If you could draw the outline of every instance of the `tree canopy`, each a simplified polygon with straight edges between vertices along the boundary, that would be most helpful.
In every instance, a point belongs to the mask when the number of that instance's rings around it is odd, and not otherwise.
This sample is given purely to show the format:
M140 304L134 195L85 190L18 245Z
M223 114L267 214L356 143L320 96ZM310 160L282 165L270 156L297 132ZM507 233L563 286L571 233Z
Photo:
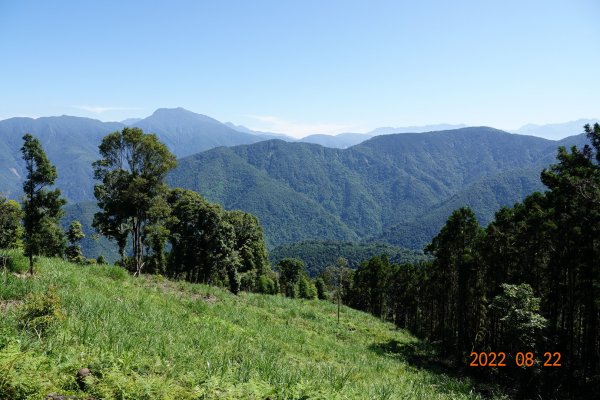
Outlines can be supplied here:
M61 193L59 189L49 190L48 187L53 185L58 176L56 168L49 161L39 141L30 134L23 135L24 143L21 149L26 166L27 175L23 185L24 194L23 207L23 218L25 253L29 258L30 267L29 272L33 275L33 257L37 255L56 256L63 256L65 244L64 235L58 224L60 218L63 214L62 206L67 202L61 198Z
M102 158L94 163L95 176L101 183L95 186L94 192L101 210L94 218L94 227L118 243L121 255L124 259L124 249L127 243L127 239L131 234L132 254L131 269L140 274L144 264L144 248L149 246L149 236L145 229L160 222L160 215L152 214L153 210L165 195L166 189L164 182L165 174L176 166L175 156L152 134L145 134L140 128L125 128L120 132L114 132L104 137L99 147L99 151Z

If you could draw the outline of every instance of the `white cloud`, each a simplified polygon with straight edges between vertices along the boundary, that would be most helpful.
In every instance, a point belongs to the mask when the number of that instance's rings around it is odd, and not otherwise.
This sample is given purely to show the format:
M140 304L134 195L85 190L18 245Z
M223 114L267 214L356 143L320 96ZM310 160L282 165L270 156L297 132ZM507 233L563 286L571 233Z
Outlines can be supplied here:
M133 107L124 107L102 106L79 105L74 105L71 107L78 109L86 111L97 114L100 114L111 111L121 111L138 110L141 108Z
M326 134L334 134L346 132L353 127L351 126L353 125L333 123L301 123L287 120L279 117L266 115L246 115L256 122L253 126L249 126L250 130L267 131L278 133L283 133L298 138L317 133Z

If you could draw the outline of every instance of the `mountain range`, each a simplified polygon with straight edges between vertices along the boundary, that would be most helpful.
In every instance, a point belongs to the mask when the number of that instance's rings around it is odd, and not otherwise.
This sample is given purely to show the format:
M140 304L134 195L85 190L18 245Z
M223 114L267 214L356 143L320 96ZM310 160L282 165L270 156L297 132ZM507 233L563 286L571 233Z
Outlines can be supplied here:
M21 192L21 184L24 174L24 164L21 159L22 136L29 132L40 140L49 158L57 167L59 174L57 184L67 199L72 202L93 200L93 172L91 163L99 158L98 146L105 135L111 132L120 130L127 126L135 126L156 134L177 157L182 157L220 146L230 146L259 142L273 137L266 135L258 135L240 132L227 126L212 118L185 110L181 108L174 109L158 109L149 117L139 120L126 120L122 122L104 122L92 119L68 116L33 118L12 118L0 121L0 191L11 197L18 197Z
M347 149L335 149L313 144L273 140L226 148L221 147L181 159L178 166L167 178L172 186L192 189L230 209L239 208L257 215L264 226L268 243L271 247L304 240L321 239L342 241L377 240L411 248L421 248L437 232L453 209L466 205L473 207L482 224L489 222L498 208L518 201L534 190L543 190L538 174L553 161L558 145L582 145L587 139L582 134L558 142L530 136L516 135L486 127L472 127L453 130L427 133L409 133L377 136Z
M499 207L512 204L533 191L544 189L539 180L540 171L553 162L558 145L582 145L587 140L582 134L557 141L510 133L487 127L472 127L438 126L399 128L380 128L368 134L312 135L298 141L276 133L258 132L179 108L157 110L148 118L109 122L77 117L11 118L0 122L0 192L13 198L19 198L24 172L20 151L23 133L30 133L39 138L49 158L57 167L59 174L57 185L69 201L67 218L80 217L90 235L90 224L94 209L92 162L98 159L97 147L104 135L127 126L135 126L156 134L179 159L179 165L167 178L171 185L192 189L229 209L239 208L257 215L265 228L266 239L270 247L310 240L357 241L378 241L418 250L434 236L453 209L466 204L474 209L481 223L487 223ZM560 129L581 132L580 128L565 123ZM109 245L101 240L95 244L100 253ZM323 140L328 147L306 142ZM426 131L399 133L404 130Z

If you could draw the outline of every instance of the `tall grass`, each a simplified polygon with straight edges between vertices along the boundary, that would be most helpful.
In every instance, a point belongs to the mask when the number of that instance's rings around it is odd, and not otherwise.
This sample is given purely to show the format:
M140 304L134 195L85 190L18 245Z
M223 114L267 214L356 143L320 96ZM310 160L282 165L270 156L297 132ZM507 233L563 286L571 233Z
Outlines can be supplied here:
M0 301L14 305L0 309L0 399L41 399L50 393L69 394L79 398L124 399L462 399L480 398L469 381L413 367L400 354L386 354L375 349L390 342L411 346L417 339L364 313L344 308L341 325L336 323L336 306L327 302L294 300L281 297L242 293L239 297L214 287L170 281L156 277L132 278L115 266L78 266L59 260L41 258L36 277L24 279L6 271L0 273ZM63 318L56 320L41 337L19 327L21 308L18 301L26 301L28 294L44 295L51 286L56 286ZM88 367L92 374L81 387L76 378L77 370Z

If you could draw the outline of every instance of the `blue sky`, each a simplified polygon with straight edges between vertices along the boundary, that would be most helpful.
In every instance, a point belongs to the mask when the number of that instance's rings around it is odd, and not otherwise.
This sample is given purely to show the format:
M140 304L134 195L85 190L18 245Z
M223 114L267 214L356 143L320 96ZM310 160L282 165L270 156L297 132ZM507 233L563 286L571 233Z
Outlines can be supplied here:
M553 123L600 116L600 2L595 0L533 1L325 1L36 1L0 0L0 119L16 116L76 115L108 120L147 116L160 107L179 107L257 129L277 131L299 136L311 133L365 131L381 126L403 126L442 123L461 123L513 129L527 123Z

